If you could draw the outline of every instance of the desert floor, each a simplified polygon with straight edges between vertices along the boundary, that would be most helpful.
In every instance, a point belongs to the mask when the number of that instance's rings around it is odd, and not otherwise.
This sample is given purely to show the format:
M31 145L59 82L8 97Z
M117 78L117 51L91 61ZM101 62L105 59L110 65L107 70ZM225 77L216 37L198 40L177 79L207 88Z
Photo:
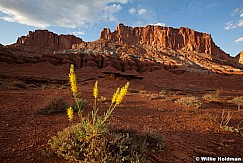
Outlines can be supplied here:
M190 72L186 72L182 74L174 74L165 70L143 73L144 80L135 79L130 81L130 85L129 92L125 98L123 104L116 109L110 120L115 127L123 129L133 130L139 133L146 133L163 134L165 147L162 151L154 153L149 156L152 162L195 162L195 157L205 156L220 157L241 157L243 160L243 136L239 133L235 133L223 130L219 125L222 119L222 114L223 110L228 111L233 115L228 125L230 127L240 127L240 131L243 132L243 123L239 124L243 119L243 109L238 112L237 107L232 101L233 97L243 96L243 76L234 75L200 74ZM0 162L67 162L55 156L50 157L44 156L44 151L48 146L47 141L59 131L70 125L65 112L47 115L39 113L39 110L52 99L57 98L62 98L72 103L72 95L69 86L63 82L68 80L68 65L58 66L54 66L50 64L24 64L20 65L14 64L0 63L0 78ZM89 104L84 114L87 114L91 111L92 105L92 90L96 79L99 80L99 95L110 100L117 87L124 85L129 80L121 79L110 79L100 75L96 69L92 68L84 68L77 71L77 76L79 80L78 87L83 98L88 99ZM181 105L175 102L178 99L187 96L195 96L203 103L201 108L197 108ZM214 94L216 90L221 90L220 98L214 101L208 101L201 98L206 94ZM99 100L99 107L101 112L106 110L109 104ZM75 122L78 122L78 116L75 114Z

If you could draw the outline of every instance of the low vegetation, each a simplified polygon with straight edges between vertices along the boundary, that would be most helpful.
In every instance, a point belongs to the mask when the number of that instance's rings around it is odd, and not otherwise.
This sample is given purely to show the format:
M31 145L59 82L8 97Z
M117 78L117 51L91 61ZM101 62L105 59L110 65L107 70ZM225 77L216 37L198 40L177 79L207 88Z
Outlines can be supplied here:
M191 96L189 97L182 97L176 100L176 103L183 105L185 105L191 107L200 108L202 107L202 103L197 97Z
M55 97L53 98L52 98L49 100L44 104L43 103L43 107L41 107L38 111L38 113L43 114L49 114L47 115L51 114L60 113L66 112L66 108L68 107L68 103L66 102L64 98L59 97Z
M27 84L21 81L14 81L12 84L14 88L27 88Z
M222 90L218 90L220 89L216 90L215 92L209 94L205 94L202 98L207 101L212 102L219 102L221 99Z
M240 125L243 121L243 119L237 126L239 127L229 126L229 122L230 122L233 116L233 113L229 111L226 112L224 109L222 112L220 124L219 123L220 128L226 131L243 135L243 134L240 128Z
M233 103L237 105L238 106L238 110L239 112L241 108L239 107L243 106L243 96L239 96L241 97L236 97L232 99Z
M50 146L50 152L57 154L57 156L61 157L67 160L79 162L148 162L148 158L146 157L146 153L151 150L159 150L164 147L162 137L158 138L150 135L140 135L129 132L120 131L116 129L111 129L109 121L109 118L117 107L121 104L124 98L127 93L129 86L129 82L121 88L117 88L117 89L113 96L111 101L110 106L103 115L99 115L99 111L97 103L98 95L98 81L96 81L94 87L93 91L94 101L93 108L91 112L88 116L83 116L83 109L85 109L86 104L85 100L79 98L78 93L76 82L76 76L74 72L74 67L75 66L71 65L69 77L70 81L71 88L74 98L76 102L76 106L78 110L78 115L80 118L80 122L75 125L73 121L74 113L73 107L69 107L67 110L67 115L71 125L67 128L62 131L58 132L57 135L51 138L48 143Z

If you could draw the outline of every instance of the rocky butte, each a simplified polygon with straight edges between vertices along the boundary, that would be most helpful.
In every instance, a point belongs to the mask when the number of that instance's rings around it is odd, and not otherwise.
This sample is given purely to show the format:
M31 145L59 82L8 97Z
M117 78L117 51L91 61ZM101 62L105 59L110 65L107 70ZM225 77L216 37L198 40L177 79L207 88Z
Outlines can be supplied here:
M191 29L183 27L177 28L157 26L149 25L145 27L131 27L119 24L112 33L107 27L101 31L99 40L91 42L85 42L81 39L72 35L58 35L52 32L45 30L36 30L30 33L26 36L22 36L17 39L17 42L11 45L0 47L0 61L11 63L25 63L50 62L53 64L60 64L73 63L78 68L89 66L96 67L100 69L109 66L121 71L134 71L141 72L152 71L162 69L166 69L175 73L177 68L183 68L183 71L176 71L181 73L185 70L201 71L223 73L242 72L242 65L241 54L238 60L227 54L214 43L210 34L195 31Z
M145 27L136 27L134 28L126 26L120 23L116 28L114 32L112 32L107 28L103 29L100 35L100 39L118 42L121 44L137 45L141 45L149 47L158 48L156 49L169 48L175 50L180 50L191 51L208 54L214 58L225 60L231 60L229 55L223 51L217 46L215 44L212 39L210 34L198 32L188 28L181 27L177 29L171 27L155 26L149 25Z
M31 30L27 36L22 36L18 38L16 43L11 45L13 47L28 51L38 52L42 50L43 49L47 49L53 52L54 51L64 50L67 49L71 49L72 45L74 44L78 44L84 41L81 39L73 35L58 35L52 32L50 32L47 30L35 30L33 33Z

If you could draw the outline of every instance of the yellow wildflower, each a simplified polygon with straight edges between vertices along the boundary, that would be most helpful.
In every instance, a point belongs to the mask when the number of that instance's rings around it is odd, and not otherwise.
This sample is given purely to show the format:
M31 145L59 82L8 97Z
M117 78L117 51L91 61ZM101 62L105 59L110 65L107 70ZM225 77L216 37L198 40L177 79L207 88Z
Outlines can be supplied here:
M118 96L120 92L120 88L118 87L116 91L113 95L112 100L112 104L114 104L115 103Z
M72 108L73 107L69 107L67 110L67 114L70 121L72 121L74 112Z
M76 75L74 70L74 66L75 65L71 64L69 76L70 86L71 84L71 89L73 93L74 97L76 97L77 91L78 93L76 82Z
M128 81L125 86L121 88L121 89L118 96L117 97L116 101L116 105L119 105L122 101L124 97L127 93L128 88L130 83Z
M96 81L94 87L93 91L93 95L95 98L96 100L98 96L98 81Z

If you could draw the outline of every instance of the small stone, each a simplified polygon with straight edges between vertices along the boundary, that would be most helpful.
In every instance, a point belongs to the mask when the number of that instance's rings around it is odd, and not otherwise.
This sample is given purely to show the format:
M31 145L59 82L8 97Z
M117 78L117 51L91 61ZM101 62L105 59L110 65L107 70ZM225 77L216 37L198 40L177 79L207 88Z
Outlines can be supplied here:
M234 139L230 139L226 141L229 143L234 143L236 141Z
M156 110L163 112L165 112L165 109L161 108L159 108Z

